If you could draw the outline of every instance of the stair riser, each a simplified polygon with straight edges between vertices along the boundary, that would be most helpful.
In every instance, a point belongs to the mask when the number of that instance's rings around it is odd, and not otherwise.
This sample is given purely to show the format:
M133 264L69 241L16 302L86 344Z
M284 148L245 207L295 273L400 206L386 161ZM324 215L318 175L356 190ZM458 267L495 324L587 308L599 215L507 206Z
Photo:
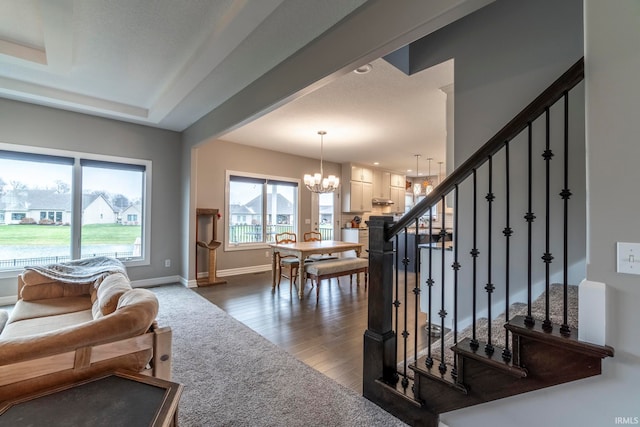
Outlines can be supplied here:
M540 388L572 381L601 374L601 366L602 360L598 357L590 356L535 340L523 337L515 337L519 342L519 351L520 365L529 371L531 382L541 384Z
M458 378L468 389L467 396L451 386L428 377L418 370L415 372L416 395L424 401L424 406L434 413L441 413L540 389L601 374L601 359L525 337L514 337L514 347L519 355L521 364L528 372L528 378L518 378L479 360L459 354L458 359Z

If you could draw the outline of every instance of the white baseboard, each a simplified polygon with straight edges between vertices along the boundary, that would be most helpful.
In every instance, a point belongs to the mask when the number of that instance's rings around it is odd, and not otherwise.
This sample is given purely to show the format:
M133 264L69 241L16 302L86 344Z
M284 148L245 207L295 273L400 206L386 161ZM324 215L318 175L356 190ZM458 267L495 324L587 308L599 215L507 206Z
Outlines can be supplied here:
M14 305L17 301L17 295L12 295L14 296L8 296L0 297L0 306L10 305Z
M134 288L145 288L167 284L178 283L185 287L192 288L198 287L197 280L187 280L181 276L177 275L172 276L168 276L145 279L131 281L131 286ZM263 272L267 271L271 271L271 264L268 265L256 266L223 270L218 272L218 277L230 276ZM16 303L17 299L17 295L0 297L0 306L7 305L12 305ZM198 273L198 278L208 277L208 272Z
M176 283L180 283L184 285L184 281L181 276L177 275L172 276L158 277L155 278L145 279L131 281L131 286L134 288L143 288L156 286L166 284Z
M217 277L223 277L239 275L244 274L248 274L264 272L273 270L271 263L266 265L261 265L231 269L221 270L217 271ZM204 278L208 277L208 272L201 272L196 276L199 278Z

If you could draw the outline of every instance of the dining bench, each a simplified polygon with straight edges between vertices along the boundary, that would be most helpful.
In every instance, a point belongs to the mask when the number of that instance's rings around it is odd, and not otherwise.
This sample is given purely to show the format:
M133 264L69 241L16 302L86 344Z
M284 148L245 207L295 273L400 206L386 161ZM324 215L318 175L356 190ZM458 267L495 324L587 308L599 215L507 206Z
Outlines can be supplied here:
M356 274L356 280L358 287L360 284L360 278L359 273L364 273L364 277L365 291L367 287L369 260L364 258L349 257L351 258L343 258L319 261L310 263L305 266L307 278L317 282L316 291L318 297L320 281L326 279L337 278L348 275L350 276L350 284L353 284L353 274Z

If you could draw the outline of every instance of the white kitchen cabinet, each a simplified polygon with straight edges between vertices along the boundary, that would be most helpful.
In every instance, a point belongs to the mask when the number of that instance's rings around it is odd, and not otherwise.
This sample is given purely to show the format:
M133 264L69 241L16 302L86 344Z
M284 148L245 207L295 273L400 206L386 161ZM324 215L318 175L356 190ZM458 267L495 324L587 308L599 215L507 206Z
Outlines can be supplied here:
M347 194L343 195L343 212L366 212L372 210L373 184L362 182L351 181L349 186L350 192Z
M389 172L377 169L373 169L373 195L375 198L390 199L391 197L391 173Z
M395 174L391 173L390 176L390 186L392 187L405 188L405 175Z
M392 211L398 213L404 213L405 209L405 194L406 192L404 188L394 187L390 187L390 191L391 195L390 199L393 200Z
M344 172L345 165L350 169L349 181L355 181L362 182L373 183L373 169L369 168L355 164L343 164L343 176Z
M404 213L405 209L405 195L406 191L405 184L405 176L403 175L391 173L390 176L390 198L394 203L392 206L392 212L399 213Z
M348 163L342 164L342 186L343 190L342 199L342 208L343 212L367 212L372 210L373 188L373 170L368 168Z

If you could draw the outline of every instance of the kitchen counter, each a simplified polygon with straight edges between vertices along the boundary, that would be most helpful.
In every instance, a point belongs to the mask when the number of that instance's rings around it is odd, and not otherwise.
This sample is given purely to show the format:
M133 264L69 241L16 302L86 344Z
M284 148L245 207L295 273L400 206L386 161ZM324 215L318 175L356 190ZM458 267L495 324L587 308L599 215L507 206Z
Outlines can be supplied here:
M427 227L420 227L417 234L429 234L429 228ZM433 227L432 230L432 234L435 235L440 233L441 229L440 227ZM411 228L407 228L407 233L410 234L416 234L416 228L414 227L409 227ZM449 236L451 235L453 231L452 228L445 228Z
M430 244L437 244L441 237L439 234L441 229L432 229L431 239L429 239L428 229L420 229L418 234L415 233L415 227L412 233L408 231L406 235L406 245L405 242L405 237L401 234L398 238L398 245L397 249L400 260L404 258L408 258L407 271L415 271L415 262L420 253L416 253L416 247L421 248L427 246ZM447 229L448 233L445 242L450 242L452 238L451 230ZM402 268L402 264L400 264L400 268Z

